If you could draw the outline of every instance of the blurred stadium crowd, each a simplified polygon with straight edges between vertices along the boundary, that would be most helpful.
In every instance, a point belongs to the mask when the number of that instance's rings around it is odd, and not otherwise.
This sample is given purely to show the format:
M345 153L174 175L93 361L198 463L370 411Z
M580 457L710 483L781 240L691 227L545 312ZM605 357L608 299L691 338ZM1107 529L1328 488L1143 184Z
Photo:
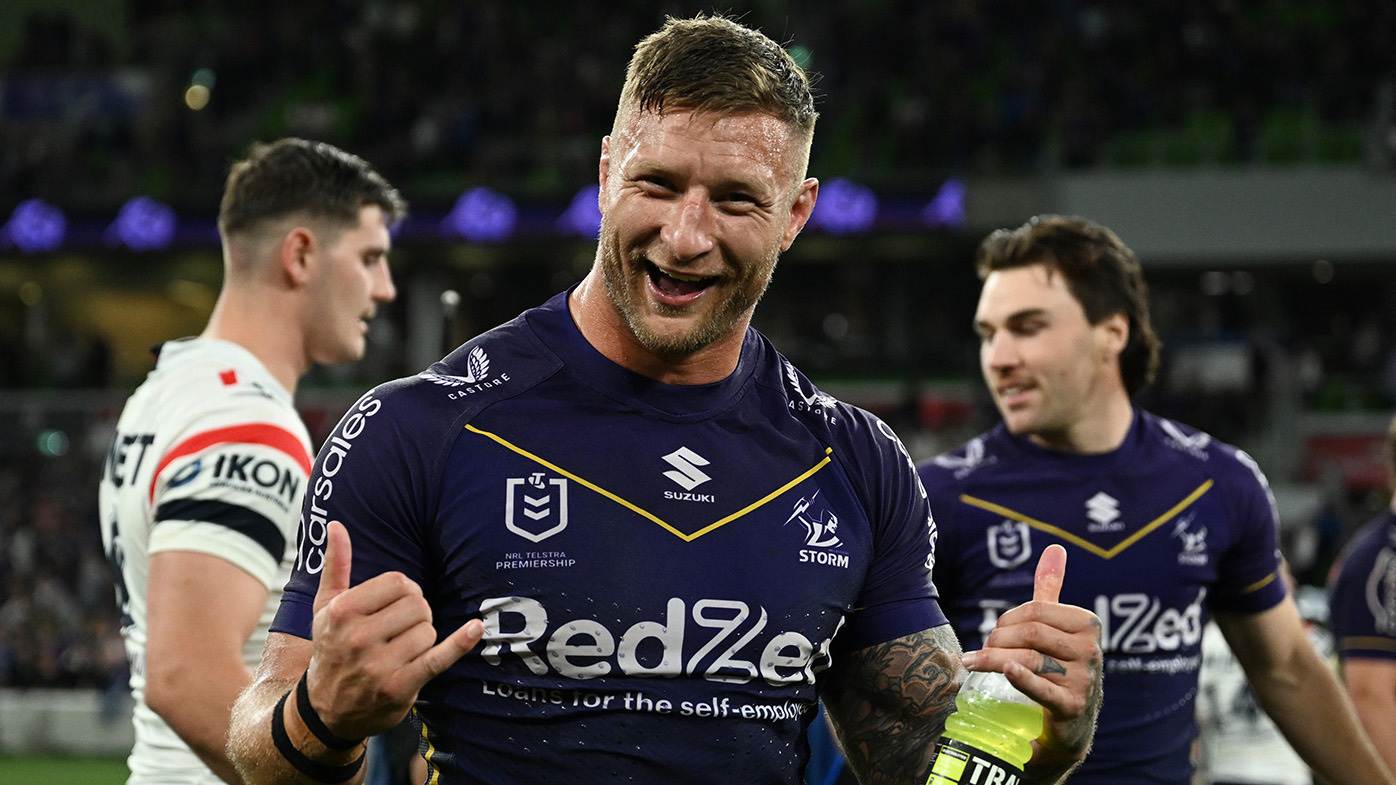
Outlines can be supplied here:
M209 204L216 198L226 163L252 139L297 133L357 150L419 200L481 182L520 195L567 195L593 177L598 135L607 132L629 47L667 14L691 14L693 3L616 0L551 3L411 1L407 2L130 0L115 25L51 10L23 18L20 46L7 65L5 123L0 126L0 192L6 200L35 195L65 206L110 206L139 193L184 204ZM716 5L787 41L818 75L826 115L816 139L813 170L914 187L953 171L1018 171L1110 165L1351 159L1360 156L1396 43L1396 8L1379 0L1287 0L1118 4L1075 0L924 3L905 0L804 3L768 0Z
M292 134L332 141L369 159L417 205L448 202L471 184L488 184L522 199L557 201L594 179L599 137L608 130L630 45L669 14L689 15L692 3L591 0L564 3L310 0L302 1L127 0L114 27L54 9L27 14L0 77L0 216L34 196L75 211L110 211L138 192L212 214L229 162L252 140ZM952 175L1147 166L1282 165L1298 162L1357 162L1385 154L1378 130L1396 109L1396 5L1384 0L1147 3L873 0L813 3L760 0L717 6L797 46L824 96L811 171L912 191ZM1244 300L1254 284L1239 273L1200 284L1195 273L1151 275L1155 315L1167 341L1165 373L1145 404L1230 439L1258 424L1267 384L1294 383L1308 408L1386 410L1396 405L1396 291L1360 286L1315 294L1308 276L1278 288L1260 313ZM110 390L69 428L0 445L0 686L124 687L124 661L96 518L97 459L125 390ZM791 278L786 301L775 291L764 328L810 371L857 374L879 363L876 351L858 361L859 318L877 319L878 303L841 303L851 324L829 324L826 299L802 296L807 287L840 285ZM944 272L844 270L831 275L893 275L882 283L961 299L944 310L945 345L919 348L909 356L945 360L975 389L973 350L965 351L974 288L967 264L963 282L944 285ZM103 348L54 332L35 350L57 364L27 378L52 390L108 379ZM979 428L987 415L924 398L877 412L908 431ZM1199 335L1213 351L1217 335L1251 369L1243 384L1193 379L1188 345ZM0 399L0 429L25 434L32 398ZM1337 493L1328 502L1330 551L1359 510ZM21 389L22 358L0 356L0 393ZM1309 334L1279 320L1285 313L1323 323ZM819 339L804 339L792 325L802 320L818 324ZM339 412L329 404L316 414L326 428ZM844 343L826 363L820 344ZM1321 580L1321 557L1308 576Z

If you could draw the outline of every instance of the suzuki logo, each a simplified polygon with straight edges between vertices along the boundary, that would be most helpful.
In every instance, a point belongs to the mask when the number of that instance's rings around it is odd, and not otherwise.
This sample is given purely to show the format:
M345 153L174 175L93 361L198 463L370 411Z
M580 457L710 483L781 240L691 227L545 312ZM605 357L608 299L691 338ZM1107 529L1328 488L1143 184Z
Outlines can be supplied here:
M1099 492L1086 502L1087 517L1099 524L1099 530L1110 530L1120 527L1116 522L1120 515L1118 501L1104 492ZM1097 527L1092 527L1094 531Z
M678 484L686 490L692 490L712 478L697 467L709 465L709 461L686 447L682 447L677 450L663 457L666 462L675 467L675 471L664 471L664 476Z

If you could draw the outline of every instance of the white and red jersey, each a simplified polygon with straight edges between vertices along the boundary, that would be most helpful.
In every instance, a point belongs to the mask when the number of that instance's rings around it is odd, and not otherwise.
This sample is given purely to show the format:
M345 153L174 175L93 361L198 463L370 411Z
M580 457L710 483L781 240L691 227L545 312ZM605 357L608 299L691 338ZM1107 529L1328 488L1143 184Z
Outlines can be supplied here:
M144 701L147 618L147 581L150 554L162 551L192 551L220 557L245 570L268 588L268 601L258 628L244 646L243 657L255 669L289 569L301 505L311 464L311 441L288 392L250 352L235 343L202 338L167 342L159 349L157 365L126 403L106 458L99 491L103 543L113 568L125 644L131 668L130 686L135 700L135 746L129 760L131 782L217 782L216 778Z

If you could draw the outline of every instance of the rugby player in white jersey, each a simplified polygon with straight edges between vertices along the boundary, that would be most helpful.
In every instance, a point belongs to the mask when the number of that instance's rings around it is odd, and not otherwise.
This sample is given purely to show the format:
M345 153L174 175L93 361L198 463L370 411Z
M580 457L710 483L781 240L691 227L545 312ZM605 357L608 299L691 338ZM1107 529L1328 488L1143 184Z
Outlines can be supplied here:
M167 342L157 349L157 365L124 406L99 485L102 535L114 572L135 701L135 744L129 759L130 783L241 783L225 752L231 704L251 679L285 580L314 449L292 402L298 382L312 365L351 362L365 354L367 323L379 305L396 297L388 266L389 228L402 218L407 207L395 189L361 159L323 143L286 139L253 146L247 159L231 167L218 215L226 279L206 328L200 336Z

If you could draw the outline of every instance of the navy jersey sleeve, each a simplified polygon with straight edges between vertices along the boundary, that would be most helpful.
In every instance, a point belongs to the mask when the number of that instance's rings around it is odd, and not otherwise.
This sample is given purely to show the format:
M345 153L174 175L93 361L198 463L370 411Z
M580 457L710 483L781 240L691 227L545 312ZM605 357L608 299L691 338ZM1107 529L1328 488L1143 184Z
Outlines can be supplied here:
M1235 458L1216 479L1220 491L1225 494L1233 536L1219 573L1220 578L1210 598L1210 606L1215 611L1252 614L1271 608L1283 600L1287 591L1279 572L1278 517L1275 503L1266 478L1254 460L1241 449L1227 448ZM1224 457L1228 452L1222 451L1213 455Z
M1340 557L1334 578L1331 582L1331 624L1340 657L1350 657L1396 660L1396 514L1388 513L1359 530Z
M937 534L936 550L944 554L958 553L962 533L957 525L958 498L960 483L954 478L952 462L959 458L960 452L953 453L925 461L917 467L918 478L926 491L932 517L935 522ZM934 561L932 579L937 587L954 587L962 584L956 572L958 561L953 558L939 558Z
M861 488L873 522L875 542L872 563L846 630L839 637L839 648L850 652L946 623L930 574L935 560L936 528L923 488L907 451L890 427L868 413L856 409L847 421L861 442L855 448L857 465L848 467L851 475L862 479Z
M351 583L356 584L383 572L398 571L421 584L427 579L426 531L437 494L441 456L449 446L445 440L458 430L437 424L415 389L416 381L409 379L384 384L365 395L346 413L317 456L305 498L297 540L296 561L271 630L310 638L313 602L324 565L324 548L328 522L341 521L349 533L353 556Z

